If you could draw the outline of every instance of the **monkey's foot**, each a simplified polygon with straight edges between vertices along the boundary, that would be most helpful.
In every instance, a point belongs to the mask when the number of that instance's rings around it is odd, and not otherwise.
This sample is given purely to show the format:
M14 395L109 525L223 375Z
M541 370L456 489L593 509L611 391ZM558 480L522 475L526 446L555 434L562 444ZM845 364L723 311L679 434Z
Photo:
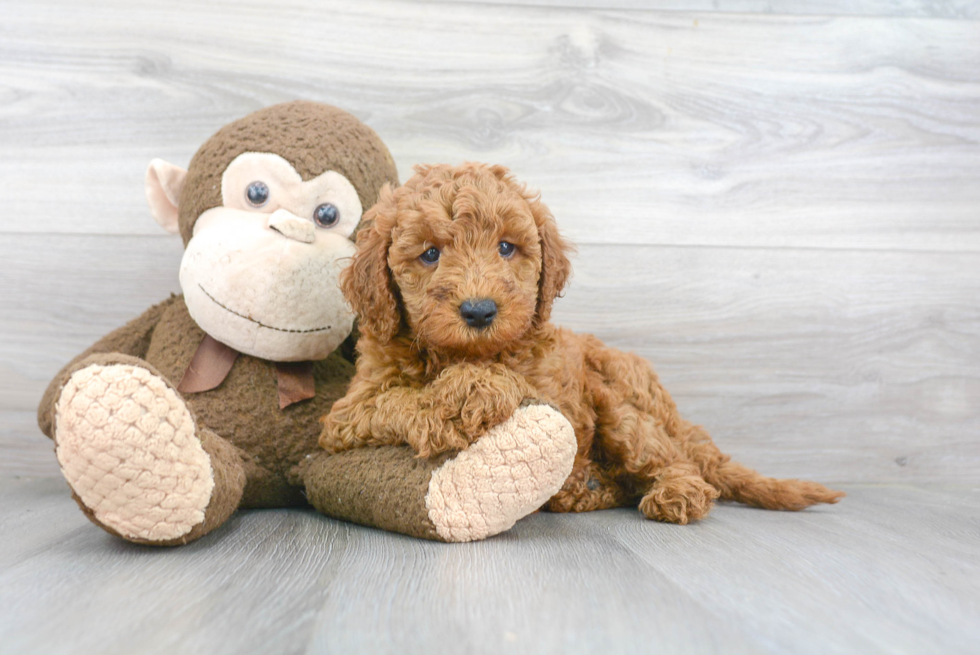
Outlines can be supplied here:
M446 541L461 542L482 539L508 530L521 518L537 510L552 496L559 491L572 469L577 443L573 428L560 412L548 405L521 406L508 420L492 429L467 449L432 472L425 501L428 516L439 537Z
M97 524L129 540L154 543L186 540L194 528L202 524L215 486L211 460L197 435L194 419L184 402L166 381L145 368L130 364L93 364L74 372L64 387L56 407L55 430L56 452L63 474L83 509Z

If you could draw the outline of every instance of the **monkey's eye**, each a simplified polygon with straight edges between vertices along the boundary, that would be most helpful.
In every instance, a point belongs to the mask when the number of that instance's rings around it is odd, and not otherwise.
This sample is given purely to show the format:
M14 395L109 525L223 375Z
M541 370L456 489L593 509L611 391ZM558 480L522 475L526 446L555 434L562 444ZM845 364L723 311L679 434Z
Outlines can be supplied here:
M516 246L514 244L507 242L503 241L498 244L498 250L501 256L507 258L511 257L516 250Z
M434 264L439 260L440 256L440 252L436 247L431 247L422 254L419 258L423 263L428 264Z
M246 193L246 197L249 203L250 204L255 207L261 207L268 201L270 193L267 185L260 181L254 181L247 186Z
M315 223L321 227L330 227L334 225L339 221L340 213L338 209L335 205L329 203L325 203L318 206L314 211L313 218Z

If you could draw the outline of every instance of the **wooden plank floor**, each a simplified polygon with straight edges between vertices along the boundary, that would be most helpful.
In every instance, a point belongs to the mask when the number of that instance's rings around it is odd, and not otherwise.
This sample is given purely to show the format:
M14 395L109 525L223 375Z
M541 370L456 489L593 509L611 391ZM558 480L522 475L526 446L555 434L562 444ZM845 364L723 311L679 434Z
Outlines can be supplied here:
M647 522L636 511L620 510L578 515L533 514L504 535L476 544L450 545L426 542L330 520L306 510L267 510L242 513L218 532L181 549L150 549L115 540L87 522L67 497L64 483L54 479L7 480L0 485L0 649L4 653L428 653L814 653L915 653L974 654L980 643L980 487L851 486L842 504L792 515L722 505L703 523L682 527Z

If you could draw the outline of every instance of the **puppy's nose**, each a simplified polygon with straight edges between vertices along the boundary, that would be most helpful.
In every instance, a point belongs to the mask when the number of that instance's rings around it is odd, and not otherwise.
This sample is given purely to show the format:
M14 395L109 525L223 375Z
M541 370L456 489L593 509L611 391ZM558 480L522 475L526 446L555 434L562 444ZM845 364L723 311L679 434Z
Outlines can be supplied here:
M477 328L483 328L491 324L497 313L497 307L494 301L490 299L466 300L460 306L460 314L469 326Z

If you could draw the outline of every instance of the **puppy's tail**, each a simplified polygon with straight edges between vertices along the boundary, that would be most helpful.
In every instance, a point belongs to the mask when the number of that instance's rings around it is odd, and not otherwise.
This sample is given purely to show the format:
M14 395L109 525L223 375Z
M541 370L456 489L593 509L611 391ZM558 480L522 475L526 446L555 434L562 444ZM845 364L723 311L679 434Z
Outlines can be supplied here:
M704 471L704 476L707 482L720 491L722 500L729 500L764 509L797 511L818 503L836 503L841 498L845 496L843 492L832 490L816 482L792 479L776 479L763 476L749 468L731 461L725 461L717 466Z

